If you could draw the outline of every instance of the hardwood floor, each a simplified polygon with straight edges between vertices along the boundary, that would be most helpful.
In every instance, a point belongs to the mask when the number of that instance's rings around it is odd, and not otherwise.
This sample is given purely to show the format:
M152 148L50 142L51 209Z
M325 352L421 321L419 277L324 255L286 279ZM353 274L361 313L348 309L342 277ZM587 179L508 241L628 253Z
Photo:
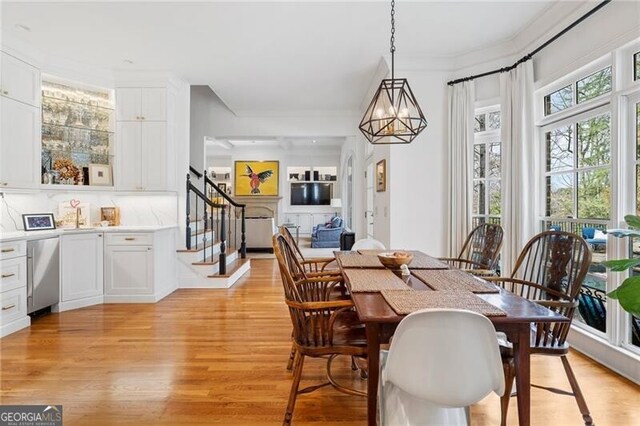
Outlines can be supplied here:
M163 424L168 425L203 424L280 424L284 413L292 375L285 370L290 348L291 325L283 300L279 275L274 259L255 259L249 274L229 290L180 290L155 305L102 305L46 316L36 320L31 327L0 340L1 382L0 403L5 404L63 404L65 425ZM572 353L570 359L597 425L640 425L640 388L577 353ZM293 424L365 424L365 399L344 395L330 388L323 388L313 393L299 396ZM580 415L572 397L554 394L534 388L532 392L532 425L580 425ZM532 383L569 389L560 360L535 356L532 363ZM499 399L491 395L472 409L474 425L499 425ZM302 385L323 382L325 364L320 360L307 360ZM363 382L348 367L349 361L344 359L342 378L363 386ZM508 424L517 424L517 407L512 399Z

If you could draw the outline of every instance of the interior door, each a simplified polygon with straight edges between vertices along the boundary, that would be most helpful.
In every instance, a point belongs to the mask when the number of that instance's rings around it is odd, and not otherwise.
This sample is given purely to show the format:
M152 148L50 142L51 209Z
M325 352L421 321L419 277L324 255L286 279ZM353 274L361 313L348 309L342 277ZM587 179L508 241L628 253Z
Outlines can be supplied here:
M373 162L374 161L370 160L367 165L365 177L366 187L366 209L365 213L367 238L374 238L373 233L374 235L374 167Z

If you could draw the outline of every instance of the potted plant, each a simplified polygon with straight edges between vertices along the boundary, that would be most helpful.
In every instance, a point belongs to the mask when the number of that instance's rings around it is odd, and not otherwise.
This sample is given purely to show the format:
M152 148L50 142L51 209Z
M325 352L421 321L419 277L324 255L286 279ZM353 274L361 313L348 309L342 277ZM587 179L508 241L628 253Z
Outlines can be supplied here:
M609 297L618 300L623 309L636 317L640 317L640 275L627 277L618 288L608 293ZM640 216L632 215L626 215L625 220L629 228L627 229L614 229L606 231L608 234L618 238L633 237L640 237ZM611 260L603 262L604 266L616 272L621 272L640 264L640 258L636 259L625 259Z

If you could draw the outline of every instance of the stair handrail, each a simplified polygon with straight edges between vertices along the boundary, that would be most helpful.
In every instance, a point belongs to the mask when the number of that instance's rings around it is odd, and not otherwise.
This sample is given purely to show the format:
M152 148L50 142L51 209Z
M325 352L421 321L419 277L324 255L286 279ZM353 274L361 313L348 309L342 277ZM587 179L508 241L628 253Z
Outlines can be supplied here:
M193 166L189 166L189 170L191 174L192 173L199 179L201 179L203 176L203 174L197 171Z
M239 203L232 198L218 187L218 185L210 179L205 170L203 173L204 179L204 190L207 194L207 185L211 186L222 198L229 202L229 204L237 208L241 208L241 229L240 252L240 257L245 260L246 256L246 224L245 220L246 212L246 204Z
M196 210L197 208L197 199L202 200L206 204L204 217L206 218L209 214L206 210L206 205L214 209L220 209L221 213L220 249L218 266L220 275L226 274L226 259L225 228L225 208L228 207L224 204L219 204L212 201L191 182L191 174L187 172L186 179L186 245L187 249L191 250L191 240L192 238L190 225L191 221L190 216L191 212L190 193L193 192L197 198L196 199ZM203 242L203 248L206 256L206 224ZM211 232L213 233L213 228L211 228ZM197 228L197 221L196 223L196 230Z

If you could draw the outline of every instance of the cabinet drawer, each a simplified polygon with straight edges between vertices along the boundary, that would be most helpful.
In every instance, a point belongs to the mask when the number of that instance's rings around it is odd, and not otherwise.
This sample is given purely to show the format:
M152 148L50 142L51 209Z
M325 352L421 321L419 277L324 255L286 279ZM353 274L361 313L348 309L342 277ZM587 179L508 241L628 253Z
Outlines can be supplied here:
M106 234L106 241L107 245L153 245L153 233L133 233L129 234L119 233L115 233L113 234Z
M21 287L26 287L26 257L22 256L17 258L1 260L0 263L0 292L3 292Z
M4 325L21 318L27 316L26 287L22 287L0 293L0 322Z
M26 241L22 240L20 241L16 241L6 242L0 243L0 259L9 259L22 256L26 256Z

